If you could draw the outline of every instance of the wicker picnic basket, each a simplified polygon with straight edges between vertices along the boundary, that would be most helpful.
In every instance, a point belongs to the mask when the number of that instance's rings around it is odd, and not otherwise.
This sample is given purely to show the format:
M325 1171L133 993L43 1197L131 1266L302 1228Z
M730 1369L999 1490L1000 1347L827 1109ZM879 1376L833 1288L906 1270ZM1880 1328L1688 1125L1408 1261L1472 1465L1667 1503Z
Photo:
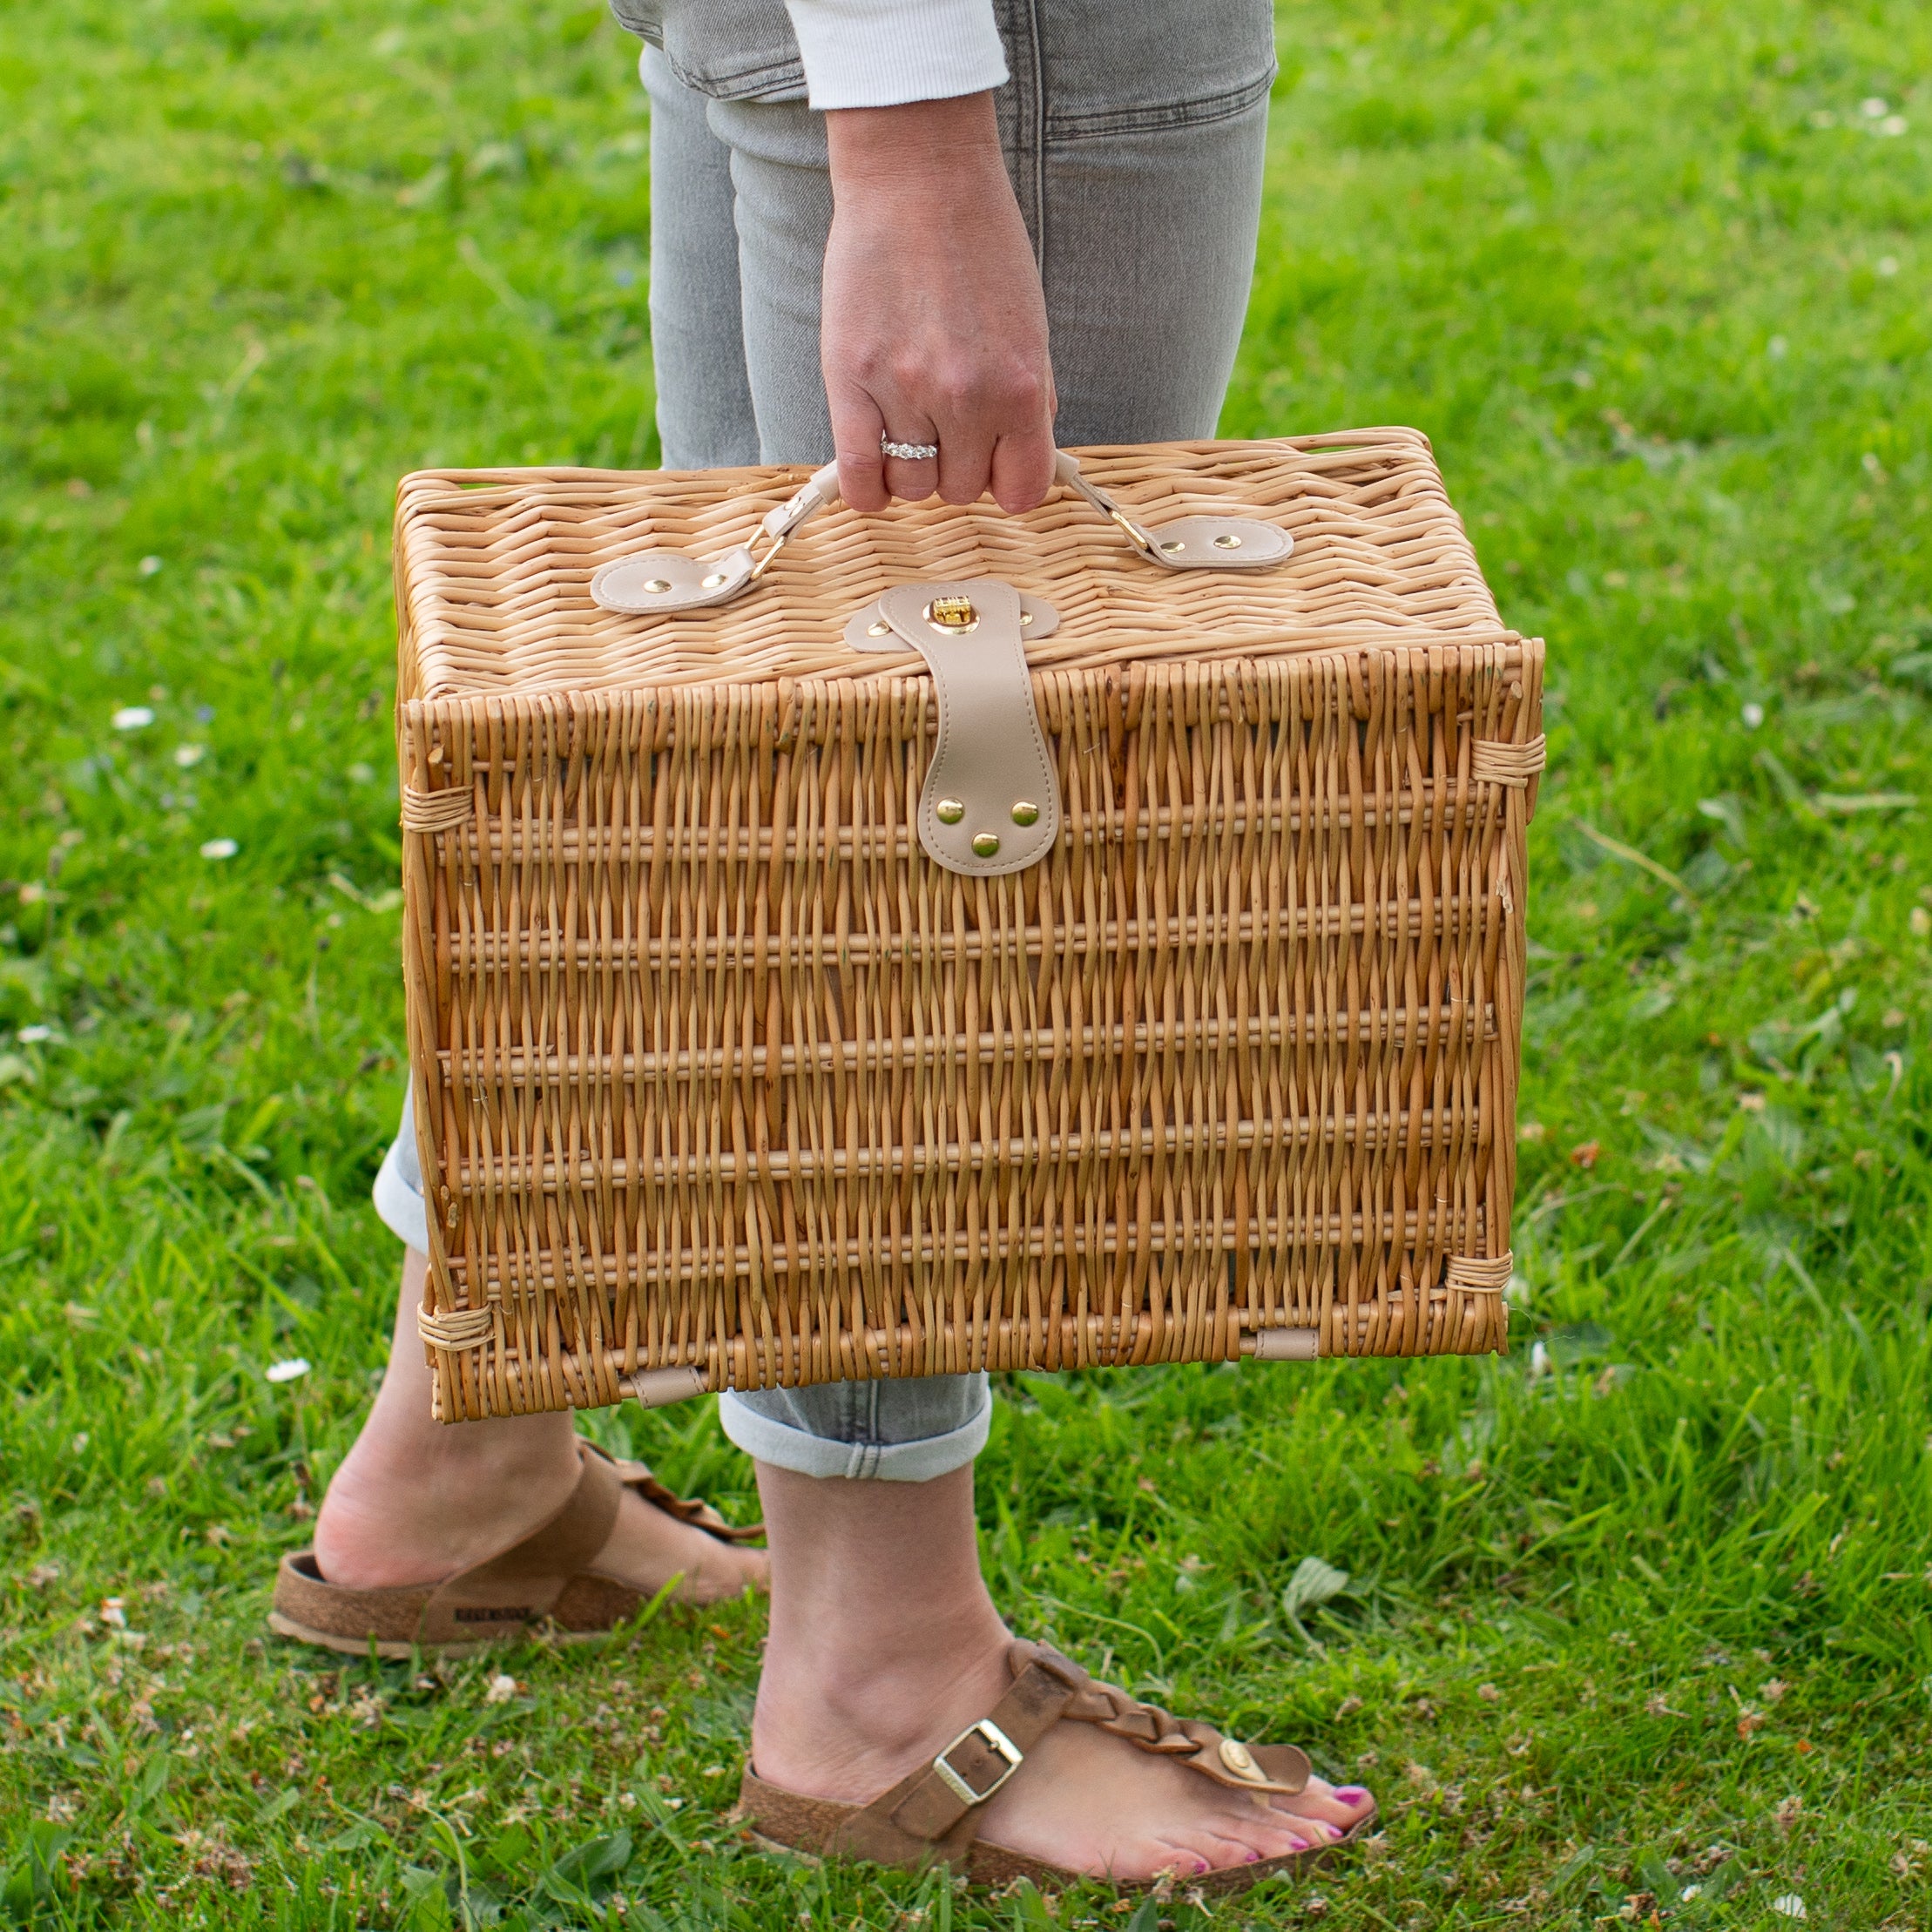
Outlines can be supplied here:
M432 1253L422 1326L444 1420L831 1380L968 1370L1496 1350L1504 1339L1525 940L1525 832L1541 766L1542 645L1503 628L1422 435L1382 428L1318 437L1089 450L1035 513L929 504L823 513L803 470L625 474L564 469L418 474L401 484L396 536L408 1020ZM951 755L994 803L943 796ZM1029 746L1038 775L995 825Z

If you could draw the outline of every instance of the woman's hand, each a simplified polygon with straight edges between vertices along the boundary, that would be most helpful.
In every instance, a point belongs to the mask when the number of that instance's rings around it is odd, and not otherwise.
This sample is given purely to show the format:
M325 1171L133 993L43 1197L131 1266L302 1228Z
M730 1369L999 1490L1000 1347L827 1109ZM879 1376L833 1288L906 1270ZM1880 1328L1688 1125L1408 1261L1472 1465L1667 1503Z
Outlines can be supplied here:
M1025 510L1040 503L1052 482L1054 397L1044 296L1032 249L1002 159L990 93L897 106L833 111L827 117L834 211L824 264L821 354L843 499L858 510L882 510L892 497L970 503L989 490L1005 510ZM897 442L938 444L937 459L917 461L881 456L881 432Z

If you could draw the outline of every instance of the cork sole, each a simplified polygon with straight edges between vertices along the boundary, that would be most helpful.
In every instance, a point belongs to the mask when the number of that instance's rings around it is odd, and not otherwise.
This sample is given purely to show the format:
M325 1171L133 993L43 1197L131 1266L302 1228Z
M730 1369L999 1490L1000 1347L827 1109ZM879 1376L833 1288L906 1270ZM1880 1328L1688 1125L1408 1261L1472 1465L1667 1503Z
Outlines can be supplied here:
M837 1855L819 1849L844 1821L864 1807L802 1798L759 1780L747 1770L738 1811L750 1840L765 1852L817 1866ZM1138 1896L1157 1888L1159 1880L1119 1881L1048 1863L998 1846L975 1840L967 1854L965 1875L972 1886L996 1888L1024 1878L1040 1888L1058 1890L1079 1884L1109 1884L1122 1896ZM1222 1868L1178 1882L1210 1896L1239 1894L1269 1878L1288 1873L1312 1874L1325 1868L1376 1823L1380 1808L1356 1822L1344 1836L1330 1844L1236 1867ZM791 1814L801 1841L788 1843L752 1819L746 1808L746 1799Z
M327 1631L307 1625L279 1611L271 1611L265 1620L273 1634L351 1657L366 1658L372 1652L382 1660L406 1660L415 1656L463 1658L538 1638L560 1645L579 1645L601 1641L611 1634L610 1631L567 1631L540 1625L525 1625L495 1638L469 1642L422 1643Z

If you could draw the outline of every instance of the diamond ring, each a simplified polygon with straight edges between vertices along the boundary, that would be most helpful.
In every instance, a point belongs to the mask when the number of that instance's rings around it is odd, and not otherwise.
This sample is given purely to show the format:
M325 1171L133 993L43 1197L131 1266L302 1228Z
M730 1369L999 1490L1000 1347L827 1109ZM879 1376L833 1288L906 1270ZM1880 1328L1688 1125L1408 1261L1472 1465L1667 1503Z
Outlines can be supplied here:
M936 459L939 453L938 443L896 442L882 431L880 448L883 455L906 461L923 461Z

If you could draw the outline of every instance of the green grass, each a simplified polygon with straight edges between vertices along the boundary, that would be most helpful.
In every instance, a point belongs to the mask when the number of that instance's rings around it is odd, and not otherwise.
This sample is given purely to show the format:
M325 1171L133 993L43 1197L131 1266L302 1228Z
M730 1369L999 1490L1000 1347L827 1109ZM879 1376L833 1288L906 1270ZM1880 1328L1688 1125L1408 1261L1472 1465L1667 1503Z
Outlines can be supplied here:
M981 1477L985 1561L1010 1615L1137 1687L1375 1781L1389 1807L1375 1853L1324 1881L1219 1908L1219 1922L1364 1928L1789 1925L1772 1901L1801 1895L1812 1926L1915 1928L1932 1915L1932 850L1917 800L1932 797L1932 14L1914 3L1304 1L1285 8L1267 228L1229 434L1407 421L1429 431L1510 622L1550 638L1552 762L1537 821L1516 1348L1506 1360L1023 1379L1008 1388ZM366 1199L401 1088L387 525L395 476L425 463L651 463L643 116L628 43L593 6L411 0L0 0L0 1190L1 1909L47 1925L836 1927L1197 1924L1184 1899L1117 1915L1105 1892L988 1901L875 1873L790 1868L744 1846L726 1818L758 1658L760 1611L671 1612L589 1654L528 1647L490 1665L348 1666L260 1638L267 1581L350 1438L382 1354L397 1255ZM747 1469L699 1408L588 1421L742 1511ZM1347 1571L1347 1592L1292 1616L1283 1591L1307 1557ZM276 1388L263 1366L299 1353L314 1373Z

